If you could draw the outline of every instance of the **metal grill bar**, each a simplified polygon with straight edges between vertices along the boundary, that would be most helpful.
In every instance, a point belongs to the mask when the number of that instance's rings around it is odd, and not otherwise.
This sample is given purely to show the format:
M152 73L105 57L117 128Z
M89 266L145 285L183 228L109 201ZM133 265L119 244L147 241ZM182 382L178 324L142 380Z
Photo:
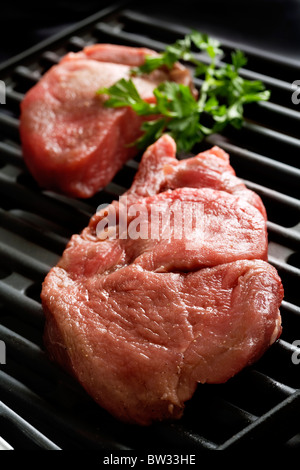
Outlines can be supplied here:
M42 339L44 319L39 297L42 279L62 252L71 234L80 232L100 203L108 203L117 198L129 187L137 169L140 156L126 163L110 184L90 200L82 202L39 189L27 171L23 161L18 130L20 104L27 90L68 51L77 51L89 44L105 41L134 46L144 46L160 50L188 32L186 27L142 15L119 4L103 11L17 57L0 67L0 77L7 85L7 105L0 108L0 235L4 236L0 244L0 337L7 345L7 364L1 366L0 379L0 430L4 447L44 449L86 449L143 450L167 448L188 450L227 449L250 445L286 444L299 430L300 402L300 381L297 367L290 358L299 351L293 343L299 334L300 312L298 288L300 276L300 214L299 125L300 114L291 100L291 84L299 67L298 62L228 41L222 41L223 63L228 60L233 49L242 48L250 59L242 74L245 78L262 80L272 93L270 102L251 105L246 110L246 121L241 131L226 130L225 134L212 136L194 149L194 154L216 144L229 152L232 165L248 187L260 194L267 209L270 246L269 260L278 270L282 278L286 293L281 309L283 320L283 336L258 362L225 384L214 386L199 386L192 400L187 404L184 418L178 423L162 423L148 429L134 429L116 421L88 398L78 384L48 360L43 351Z
M11 311L18 317L19 316L22 320L26 319L29 323L33 325L42 327L44 322L44 318L42 310L40 303L29 298L20 292L16 289L7 284L0 280L0 288L1 304L3 305Z
M265 449L269 447L282 442L282 440L287 440L293 436L299 429L297 425L291 425L290 420L296 412L298 415L300 396L299 392L285 400L275 407L261 418L259 418L238 434L220 446L218 450L233 449L237 446L240 448L246 445L248 447L250 441L252 446L260 447Z
M16 439L24 444L21 447L22 448L28 449L28 446L32 449L36 448L40 449L49 450L57 450L61 449L57 446L35 428L19 416L12 410L4 404L5 403L0 402L0 417L1 421L5 424L6 432L11 440L11 442L15 441ZM15 449L6 443L6 448ZM27 446L23 443L27 443Z

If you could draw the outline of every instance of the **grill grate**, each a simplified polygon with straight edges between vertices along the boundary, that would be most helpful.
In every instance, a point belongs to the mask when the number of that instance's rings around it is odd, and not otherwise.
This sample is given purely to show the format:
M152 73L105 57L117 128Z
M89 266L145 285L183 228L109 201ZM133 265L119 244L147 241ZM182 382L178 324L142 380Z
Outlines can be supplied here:
M143 450L174 449L195 450L235 448L249 444L278 445L299 448L300 384L299 367L292 362L292 355L298 351L292 343L300 338L300 310L299 301L300 257L299 188L300 184L299 153L299 127L300 113L291 100L291 86L300 63L223 40L225 63L233 49L242 48L249 58L248 67L242 71L244 77L262 80L272 91L271 102L252 105L247 108L246 123L241 131L227 130L222 135L214 135L195 147L194 154L217 143L230 153L233 167L246 184L261 196L268 210L269 251L270 261L278 270L285 288L285 298L282 304L283 334L258 363L242 372L225 384L199 386L192 400L187 404L184 416L180 422L158 424L146 429L140 429L117 422L89 398L73 380L49 362L44 352L42 342L43 316L39 297L42 279L58 259L71 235L84 227L99 204L112 201L130 186L138 165L138 158L128 162L105 189L88 201L77 201L46 191L40 191L23 164L18 129L19 105L25 92L54 64L68 51L76 51L88 44L104 42L148 47L159 50L189 31L180 25L171 25L117 5L102 11L52 39L44 42L0 67L0 77L6 84L6 105L0 107L0 238L0 321L0 339L6 344L6 363L0 368L0 448L27 449L78 449Z

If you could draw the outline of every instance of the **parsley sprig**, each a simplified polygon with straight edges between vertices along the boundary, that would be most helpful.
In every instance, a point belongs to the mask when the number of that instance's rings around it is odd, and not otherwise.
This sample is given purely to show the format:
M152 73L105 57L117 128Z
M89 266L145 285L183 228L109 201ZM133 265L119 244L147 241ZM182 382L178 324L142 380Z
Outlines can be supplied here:
M190 151L195 144L202 141L206 136L222 131L226 126L231 125L237 128L241 128L244 118L244 105L248 103L269 100L270 94L261 81L246 80L240 76L239 71L248 62L242 51L236 51L231 54L231 63L217 66L217 58L223 54L218 41L196 31L193 31L182 39L177 40L174 44L167 46L164 52L155 56L147 56L144 64L131 70L132 75L147 74L158 68L165 67L171 69L177 61L183 60L194 64L194 76L202 78L198 98L195 98L189 86L170 81L163 82L154 89L155 103L150 103L142 99L137 90L132 79L121 79L110 87L100 89L96 93L108 95L108 99L104 103L106 107L118 107L129 106L140 116L154 116L142 124L143 135L132 144L142 150L156 140L165 132L171 135L176 142L179 151ZM194 50L198 50L207 55L209 59L204 62L196 57Z

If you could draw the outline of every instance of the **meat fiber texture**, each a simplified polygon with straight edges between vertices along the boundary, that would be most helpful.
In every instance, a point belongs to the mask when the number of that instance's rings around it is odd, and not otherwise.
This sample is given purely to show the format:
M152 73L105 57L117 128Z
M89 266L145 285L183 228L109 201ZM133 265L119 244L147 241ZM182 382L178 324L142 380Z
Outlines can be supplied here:
M77 53L70 53L63 57L59 63L46 72L38 83L27 92L21 104L20 123L20 134L24 159L29 171L42 188L55 191L73 197L88 198L107 185L125 162L137 153L137 148L131 145L141 134L141 125L144 118L139 116L129 107L115 109L103 107L103 102L107 97L95 93L99 88L111 86L121 78L130 78L130 68L144 64L146 54L154 56L155 52L149 49L106 44L95 44ZM162 81L170 80L188 85L194 90L189 70L177 62L171 70L157 70L146 76L132 77L136 87L143 99L150 101L154 99L153 91Z
M279 309L283 296L283 288L277 270L267 262L266 213L260 197L246 187L236 176L226 153L216 147L180 162L176 158L176 147L172 138L165 135L146 150L132 186L122 198L97 211L81 234L73 235L58 265L51 269L44 282L41 296L46 318L44 341L50 357L77 378L94 400L119 420L140 425L148 425L156 421L180 419L186 402L193 396L198 383L224 383L244 368L257 361L281 333L281 319ZM159 224L159 236L127 237L131 224L137 221L133 208L139 207L139 229L146 228L151 216L150 208L160 208L162 216L168 214L173 206L176 210L167 222ZM193 209L193 216L198 215L203 223L189 225L189 232L176 238L176 216L183 204ZM125 225L120 218L126 202L128 219ZM116 214L115 224L109 218L109 214ZM107 219L110 223L104 228L102 223ZM178 221L184 226L185 218ZM168 237L163 236L168 227Z

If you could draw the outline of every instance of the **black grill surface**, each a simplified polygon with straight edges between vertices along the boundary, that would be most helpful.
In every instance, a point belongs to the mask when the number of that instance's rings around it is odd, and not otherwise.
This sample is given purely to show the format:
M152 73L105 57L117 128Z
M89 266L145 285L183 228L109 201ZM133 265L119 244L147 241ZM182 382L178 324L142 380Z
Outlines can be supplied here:
M195 153L217 144L230 153L232 166L247 185L261 196L268 212L269 260L278 270L286 293L281 309L283 324L283 335L257 363L223 385L201 385L187 405L183 418L175 423L164 423L145 428L125 425L115 420L91 400L77 384L49 361L44 351L42 337L44 319L40 301L41 282L48 271L58 260L72 234L81 231L99 204L119 197L130 185L138 165L139 157L127 163L106 188L89 200L81 201L40 190L24 166L18 131L19 106L25 92L54 64L68 51L77 51L88 44L103 42L150 47L158 50L190 31L185 27L167 23L117 5L106 9L3 64L0 75L6 86L6 103L0 107L0 339L5 346L5 363L0 366L0 448L20 450L70 450L153 451L164 450L200 453L208 449L235 449L250 445L256 447L268 445L300 449L300 368L297 363L300 334L300 309L299 305L300 255L299 193L300 181L299 158L300 144L299 133L300 111L291 99L293 81L297 79L300 63L259 50L249 48L245 50L249 60L242 76L263 80L272 93L270 102L251 105L246 110L246 121L241 131L227 130L221 135L214 135L193 149ZM224 59L226 63L232 50L241 47L238 43L223 41Z

